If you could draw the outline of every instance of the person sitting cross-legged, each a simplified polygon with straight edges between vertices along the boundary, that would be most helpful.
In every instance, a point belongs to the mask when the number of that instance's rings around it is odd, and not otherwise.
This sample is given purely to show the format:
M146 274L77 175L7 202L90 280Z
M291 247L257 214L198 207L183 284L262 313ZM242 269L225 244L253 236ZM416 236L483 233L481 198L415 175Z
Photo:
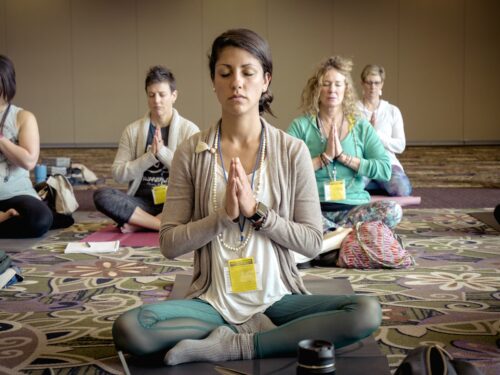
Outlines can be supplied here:
M319 336L333 342L336 348L348 345L370 335L381 323L381 308L375 297L355 295L310 295L306 289L296 266L291 250L310 256L318 254L322 243L321 213L310 156L304 143L269 124L261 115L265 111L270 113L272 66L269 47L264 39L250 29L227 30L213 41L209 64L213 87L221 108L221 119L212 127L196 135L179 147L173 161L168 197L163 213L160 234L160 249L167 258L175 258L194 250L194 272L186 299L147 304L125 312L114 323L112 331L116 349L138 356L164 352L164 363L170 365L198 361L218 361L291 356L295 356L298 341Z
M166 68L162 66L154 66L149 71L145 80L145 87L149 109L148 113L142 118L127 126L120 139L119 146L112 168L113 177L118 183L129 183L127 194L118 189L106 187L97 190L94 194L94 204L98 210L114 220L123 232L131 232L141 230L151 230L158 231L160 227L160 216L164 205L165 189L160 200L153 198L155 187L168 185L171 165L174 153L180 143L199 131L198 127L190 121L182 117L173 107L178 95L174 75Z

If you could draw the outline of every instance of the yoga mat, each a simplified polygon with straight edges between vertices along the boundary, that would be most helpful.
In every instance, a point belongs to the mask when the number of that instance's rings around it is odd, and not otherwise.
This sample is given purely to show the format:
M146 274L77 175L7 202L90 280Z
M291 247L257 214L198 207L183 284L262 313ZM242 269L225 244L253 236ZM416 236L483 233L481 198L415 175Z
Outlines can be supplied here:
M471 216L477 219L495 229L500 232L500 225L496 220L494 216L493 212L475 212L471 213L467 213Z
M79 241L88 242L94 242L113 241L120 240L120 246L137 247L159 247L159 233L152 231L145 231L129 233L122 233L115 225L111 225L91 234Z
M384 200L391 200L396 202L401 206L419 205L421 202L421 196L396 197L377 195L373 195L372 197L371 195L371 202L379 201Z
M161 362L161 358L152 359L138 358L126 355L126 360L131 374L142 374L147 375L160 374L165 375L222 374L215 369L216 366L238 371L244 374L264 374L283 375L296 373L296 361L295 357L246 360L209 363L204 362L183 364L175 366L164 366ZM362 375L370 374L385 375L391 375L387 359L381 352L372 336L338 350L336 354L336 362L337 374ZM316 279L304 279L306 287L314 294L326 294L333 295L354 293L348 279L336 279L332 280ZM180 299L186 292L192 276L188 275L177 275L170 299Z
M456 208L454 209L464 208L468 209L475 208L493 208L500 203L500 189L496 188L415 188L412 193L423 198L419 208Z

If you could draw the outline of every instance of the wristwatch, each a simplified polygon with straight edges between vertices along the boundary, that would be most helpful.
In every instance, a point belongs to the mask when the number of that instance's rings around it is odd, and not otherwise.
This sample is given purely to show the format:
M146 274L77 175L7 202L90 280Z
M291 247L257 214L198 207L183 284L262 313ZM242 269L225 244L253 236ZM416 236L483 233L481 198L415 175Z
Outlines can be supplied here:
M257 232L262 226L267 218L268 211L268 207L263 203L261 202L257 202L257 205L255 214L248 218L254 227L254 228Z

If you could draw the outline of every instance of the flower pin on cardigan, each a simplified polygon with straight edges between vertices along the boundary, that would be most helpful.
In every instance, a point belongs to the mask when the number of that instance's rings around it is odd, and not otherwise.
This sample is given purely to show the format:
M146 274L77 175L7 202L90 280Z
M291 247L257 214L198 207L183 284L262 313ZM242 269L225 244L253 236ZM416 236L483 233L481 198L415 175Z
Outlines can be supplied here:
M214 154L216 150L215 148L211 147L206 143L201 141L199 141L196 147L195 152L196 153L200 153L205 151L209 151L210 153Z

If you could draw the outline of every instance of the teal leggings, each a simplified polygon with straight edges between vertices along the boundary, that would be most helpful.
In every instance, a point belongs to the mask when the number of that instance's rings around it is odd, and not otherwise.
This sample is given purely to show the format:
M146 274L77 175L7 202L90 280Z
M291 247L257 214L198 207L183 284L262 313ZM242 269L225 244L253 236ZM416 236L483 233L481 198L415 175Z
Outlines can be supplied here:
M303 339L322 339L330 341L338 348L348 345L368 336L381 324L381 309L376 299L372 297L355 295L334 296L330 295L294 295L285 295L280 301L275 303L264 312L277 327L265 332L255 333L254 338L256 358L295 356L298 342ZM203 339L216 327L225 325L235 330L211 305L199 299L191 300L173 300L155 304L145 305L131 310L118 317L113 326L112 333L117 349L139 356L168 351L182 339Z

